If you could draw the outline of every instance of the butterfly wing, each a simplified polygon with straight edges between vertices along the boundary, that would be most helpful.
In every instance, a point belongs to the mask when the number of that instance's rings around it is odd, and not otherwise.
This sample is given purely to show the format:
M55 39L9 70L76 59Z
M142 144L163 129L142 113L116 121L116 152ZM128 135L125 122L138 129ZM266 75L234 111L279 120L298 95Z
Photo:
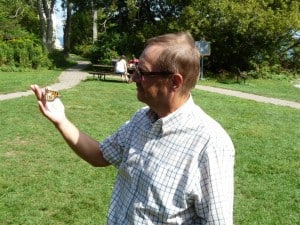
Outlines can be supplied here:
M46 93L45 95L46 101L53 101L57 98L60 97L59 93L57 91L46 89Z

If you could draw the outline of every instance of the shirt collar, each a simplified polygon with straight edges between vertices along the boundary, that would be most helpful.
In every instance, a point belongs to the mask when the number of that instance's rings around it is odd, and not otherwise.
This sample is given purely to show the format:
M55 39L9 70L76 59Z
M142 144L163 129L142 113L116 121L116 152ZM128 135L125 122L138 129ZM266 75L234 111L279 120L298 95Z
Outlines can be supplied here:
M147 115L152 124L156 126L160 126L163 133L174 130L175 126L176 128L180 127L180 124L184 124L187 117L187 116L191 110L191 108L194 104L194 102L192 96L190 95L187 101L180 107L175 111L165 117L161 118L158 119L158 115L152 110L150 109L148 110Z

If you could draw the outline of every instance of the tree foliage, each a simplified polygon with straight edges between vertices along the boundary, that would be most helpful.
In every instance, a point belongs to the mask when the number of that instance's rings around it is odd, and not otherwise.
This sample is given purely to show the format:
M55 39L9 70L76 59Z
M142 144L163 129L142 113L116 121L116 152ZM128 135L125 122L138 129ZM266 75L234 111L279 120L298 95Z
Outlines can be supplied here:
M8 6L5 0L1 0L0 4L0 64L1 70L5 70L9 71L13 70L17 70L21 68L31 68L35 69L39 67L49 66L50 63L47 56L43 50L39 36L38 19L36 12L30 5L27 1L17 0L12 0Z
M296 0L204 0L191 0L187 1L171 0L126 0L106 1L105 5L99 4L99 16L98 20L99 32L98 49L102 49L107 43L104 37L115 37L116 32L126 41L114 40L114 48L118 53L139 54L143 47L143 44L149 37L168 32L187 30L191 32L196 40L205 40L211 42L211 55L207 60L207 68L213 71L230 70L237 67L242 70L259 69L263 66L277 65L289 69L299 69L299 37L295 39L295 35L300 29L300 3ZM113 50L109 45L106 49ZM72 35L78 36L80 32ZM99 56L104 55L99 52Z
M299 71L300 19L300 4L298 0L191 0L182 1L178 0L89 0L85 1L75 0L63 0L62 3L64 7L69 9L69 15L65 24L65 42L68 51L83 54L89 57L94 61L108 61L120 54L124 54L128 56L141 54L145 41L150 37L164 33L185 30L190 31L196 40L205 40L211 42L211 56L205 57L207 69L215 72L221 70L231 70L236 67L245 70L261 70L266 68L281 68ZM42 35L47 29L36 25L40 16L38 7L31 7L40 2L48 2L49 11L56 0L13 0L8 10L6 7L6 1L0 0L0 11L1 15L0 22L1 27L0 32L2 39L12 36L21 35L25 32ZM14 15L15 19L9 19ZM50 26L52 21L48 21Z
M217 1L211 0L206 1L195 1L183 10L178 23L172 22L171 26L179 29L181 28L190 30L196 38L200 40L204 38L211 42L212 54L209 58L210 66L211 70L228 69L235 67L239 67L242 69L250 69L267 61L271 64L281 63L286 56L288 47L294 45L298 42L293 36L296 32L300 30L299 1L272 1L274 0L264 1L251 0L243 1L221 0Z

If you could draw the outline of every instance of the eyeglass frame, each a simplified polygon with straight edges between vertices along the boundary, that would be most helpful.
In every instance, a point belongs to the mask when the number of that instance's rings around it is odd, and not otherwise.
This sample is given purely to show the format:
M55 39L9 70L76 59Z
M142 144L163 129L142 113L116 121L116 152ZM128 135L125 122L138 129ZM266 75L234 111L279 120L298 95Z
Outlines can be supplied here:
M174 74L173 72L165 71L159 71L161 72L157 71L150 72L139 70L141 69L137 66L134 71L134 75L138 77L138 78L142 80L146 77L161 76L162 76L166 77Z

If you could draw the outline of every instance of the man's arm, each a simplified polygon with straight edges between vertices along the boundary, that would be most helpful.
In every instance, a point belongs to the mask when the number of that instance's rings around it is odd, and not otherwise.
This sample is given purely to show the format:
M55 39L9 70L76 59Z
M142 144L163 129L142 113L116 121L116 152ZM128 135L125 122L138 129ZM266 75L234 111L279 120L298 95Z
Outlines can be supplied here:
M111 165L104 158L102 154L101 149L99 149L99 142L93 139L89 136L78 130L76 126L66 119L66 120L60 123L55 125L67 143L73 150L75 153L90 164L94 166L101 167Z
M198 215L203 218L208 224L231 225L233 224L233 211L234 189L234 149L230 150L230 148L226 151L219 151L213 148L208 148L201 158L199 164L200 174L200 185L198 190L200 194L196 202L196 207Z
M110 165L104 158L100 148L98 142L82 132L78 130L76 126L68 120L65 114L64 110L64 106L60 100L56 99L52 102L47 102L45 98L45 91L36 85L32 85L31 88L35 94L37 98L40 110L44 116L50 120L55 126L61 134L67 143L73 150L76 154L89 163L94 166L106 166Z

